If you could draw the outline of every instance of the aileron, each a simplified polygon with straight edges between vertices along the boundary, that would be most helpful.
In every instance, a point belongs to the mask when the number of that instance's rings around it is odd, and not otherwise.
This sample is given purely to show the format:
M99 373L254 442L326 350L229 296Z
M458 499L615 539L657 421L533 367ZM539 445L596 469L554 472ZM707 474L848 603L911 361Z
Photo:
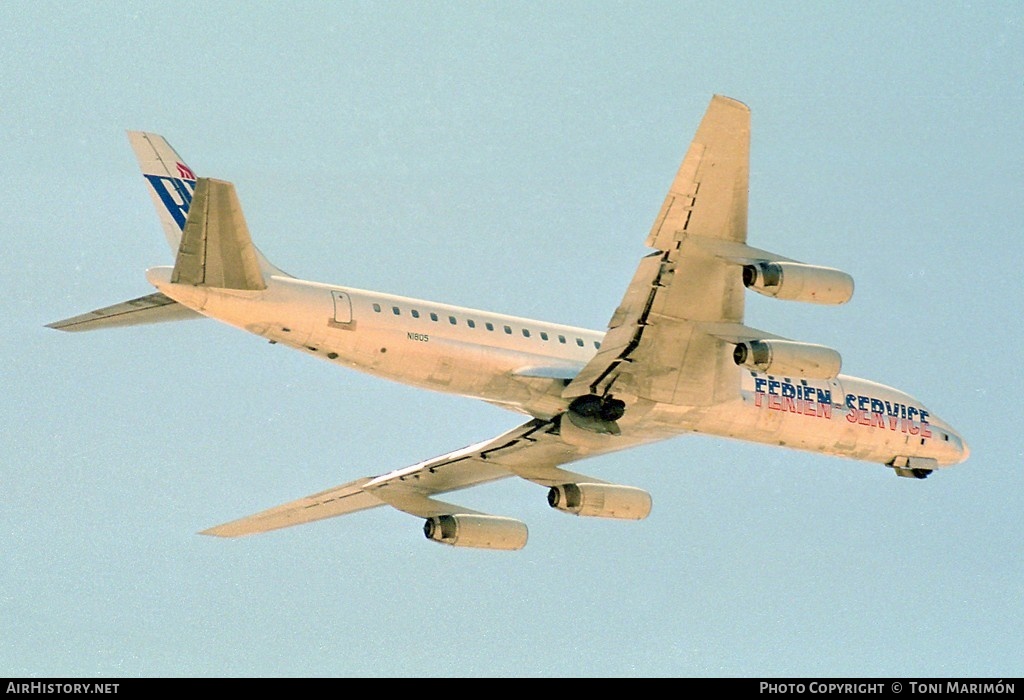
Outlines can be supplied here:
M233 521L204 530L201 534L223 537L235 537L266 532L296 525L308 523L379 506L385 504L362 487L370 480L364 478Z
M712 100L647 239L648 247L667 251L682 235L693 234L716 237L741 243L746 241L748 183L749 175L750 112L748 106L717 94Z

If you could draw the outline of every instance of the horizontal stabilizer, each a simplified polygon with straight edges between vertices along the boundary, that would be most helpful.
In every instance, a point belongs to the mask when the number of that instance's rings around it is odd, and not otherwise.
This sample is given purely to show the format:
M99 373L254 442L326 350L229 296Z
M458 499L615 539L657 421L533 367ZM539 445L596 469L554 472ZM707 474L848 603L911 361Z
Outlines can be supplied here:
M139 325L203 317L198 313L181 305L159 292L47 324L47 327L70 332L86 331L104 328Z
M171 279L171 283L244 290L263 290L266 286L233 183L200 177L197 183L182 235L182 239Z

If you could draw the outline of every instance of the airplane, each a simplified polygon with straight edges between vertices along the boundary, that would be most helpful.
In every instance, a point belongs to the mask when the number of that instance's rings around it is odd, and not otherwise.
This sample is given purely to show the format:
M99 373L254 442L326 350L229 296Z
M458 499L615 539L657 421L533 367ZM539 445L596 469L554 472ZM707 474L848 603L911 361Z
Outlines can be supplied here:
M205 530L201 534L230 537L260 533L386 505L420 518L427 540L459 547L518 551L527 543L528 527L518 519L483 513L438 499L440 495L515 475L545 488L552 509L580 516L640 520L649 514L653 501L647 491L566 470L566 464L695 432L886 465L899 476L919 479L969 458L965 438L909 394L882 384L841 374L841 355L834 349L757 330L743 322L746 289L776 299L828 305L844 304L853 296L853 277L839 270L797 261L747 245L750 109L726 96L714 95L645 241L651 252L642 258L605 332L291 277L272 264L253 244L233 183L197 176L162 136L141 131L128 134L175 259L174 265L149 268L145 276L157 292L50 324L51 328L73 331L207 317L338 365L421 388L475 398L527 416L525 423L491 439L378 476L366 477Z

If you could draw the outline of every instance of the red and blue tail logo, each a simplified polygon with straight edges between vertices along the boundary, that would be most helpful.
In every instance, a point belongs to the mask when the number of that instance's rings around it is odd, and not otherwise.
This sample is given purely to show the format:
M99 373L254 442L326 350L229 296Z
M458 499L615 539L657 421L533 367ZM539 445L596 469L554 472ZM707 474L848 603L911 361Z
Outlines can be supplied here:
M196 178L192 170L185 163L177 162L176 166L179 177L174 177L152 174L144 175L177 225L179 230L183 230L194 190Z

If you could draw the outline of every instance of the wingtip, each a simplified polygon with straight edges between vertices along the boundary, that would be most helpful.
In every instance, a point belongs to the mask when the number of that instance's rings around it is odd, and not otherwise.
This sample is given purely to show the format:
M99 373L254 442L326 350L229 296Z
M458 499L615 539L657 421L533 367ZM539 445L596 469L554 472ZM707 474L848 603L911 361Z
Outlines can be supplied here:
M750 110L748 105L741 101L731 97L721 94L714 94L712 100L713 102L717 102L723 105L731 106L742 109L749 112Z
M228 538L236 536L225 532L224 530L224 526L215 526L199 532L197 534L210 537Z
M233 521L231 522L217 525L198 532L197 534L210 537L214 537L226 539L233 539L253 534L260 531L245 527L245 525L239 522Z

